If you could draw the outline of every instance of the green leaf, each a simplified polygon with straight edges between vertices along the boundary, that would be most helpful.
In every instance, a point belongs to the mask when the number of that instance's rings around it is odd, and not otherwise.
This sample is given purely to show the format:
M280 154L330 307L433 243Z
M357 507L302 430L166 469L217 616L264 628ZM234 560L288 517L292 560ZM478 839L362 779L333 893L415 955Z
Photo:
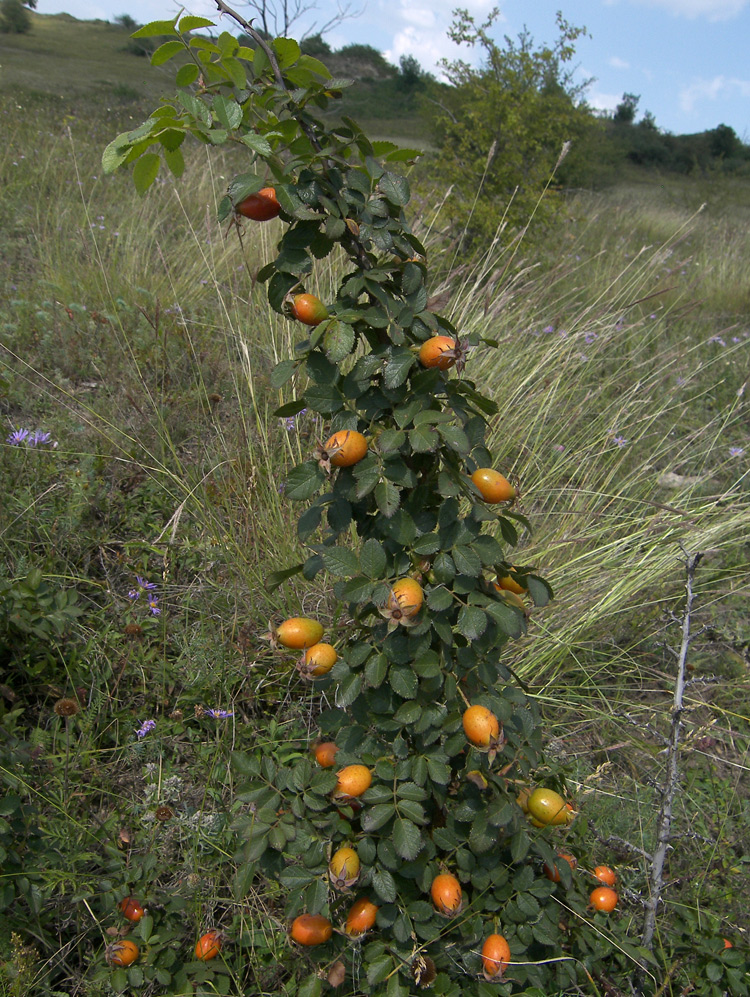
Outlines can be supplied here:
M321 551L321 553L326 570L331 574L344 577L357 575L360 570L359 562L357 556L352 550L342 547L332 547Z
M457 571L461 574L477 577L481 574L482 568L481 560L471 547L467 546L455 546L452 551L452 558Z
M148 23L130 35L133 38L140 38L153 37L161 35L177 35L175 28L177 17L173 20L165 20L153 21Z
M316 461L309 461L292 469L287 477L285 493L286 497L295 500L303 500L311 498L321 487L325 479L322 471Z
M153 66L159 66L165 63L179 53L183 52L185 48L184 44L180 41L168 41L159 46L152 55L150 61Z
M447 785L451 779L451 771L449 766L443 761L432 756L427 756L427 766L430 779L435 782L441 785Z
M278 418L285 418L296 415L304 410L306 406L306 401L304 397L286 403L274 410L273 415Z
M375 498L378 508L383 516L388 519L392 517L398 509L400 504L400 491L394 484L389 481L381 481L376 486L374 490Z
M175 82L178 87L185 87L194 83L198 78L200 74L200 69L195 63L188 63L185 65L181 66L176 75Z
M271 373L270 379L272 387L279 389L288 382L297 370L297 362L293 360L283 360L276 364Z
M203 17L194 15L186 15L180 19L178 27L179 33L185 33L200 28L215 26L215 22Z
M363 680L361 672L348 675L343 681L338 684L336 695L336 703L337 707L344 709L352 704L360 694Z
M394 822L392 833L392 841L397 853L403 858L410 861L416 858L423 846L422 837L418 827L409 820L397 816Z
M320 997L322 990L322 979L315 973L310 973L299 985L296 992L297 997Z
M389 682L394 692L401 697L408 700L412 699L416 696L418 685L417 677L413 671L408 667L394 665L391 668L389 676Z
M378 183L378 189L388 201L400 207L405 206L408 202L410 198L410 193L408 181L405 178L393 173L388 172L381 177Z
M393 959L391 955L386 952L368 961L366 973L368 983L373 986L384 981L395 968Z
M361 819L362 830L368 833L372 832L384 826L394 815L396 811L394 803L381 803L368 807L363 813Z
M228 131L232 131L238 127L242 120L243 112L239 104L234 100L219 95L214 98L213 104L213 108L219 121Z
M361 571L370 578L376 579L382 577L386 569L387 563L387 557L384 549L380 543L374 538L369 538L363 545L360 554L360 563Z
M265 137L254 132L249 132L241 136L240 141L262 157L268 157L272 155L273 151L271 145Z
M409 431L409 440L414 451L419 453L424 452L431 452L437 449L439 445L439 437L435 429L428 425L420 425Z
M272 572L264 578L264 586L269 593L278 588L287 579L302 571L304 564L300 563L292 567Z
M456 625L459 632L465 636L470 640L478 639L485 631L488 623L487 616L479 607L465 606L460 611Z
M144 195L158 175L160 163L160 158L158 154L154 153L146 153L139 158L135 165L133 173L133 178L136 189L140 195Z
M464 431L460 427L451 425L442 425L438 427L438 431L448 445L462 456L467 456L471 449L470 443Z
M184 157L180 148L170 149L164 147L163 152L164 158L168 167L173 175L178 178L183 175L185 167Z
M393 716L393 720L397 723L403 726L409 726L417 721L421 715L422 709L421 705L415 701L410 701L403 704L396 712Z
M414 365L416 361L415 355L408 349L404 347L394 347L384 369L384 383L386 388L391 389L398 387L406 381L410 370Z
M333 319L329 324L324 335L322 344L328 358L332 363L339 364L352 350L356 340L355 330L349 325Z

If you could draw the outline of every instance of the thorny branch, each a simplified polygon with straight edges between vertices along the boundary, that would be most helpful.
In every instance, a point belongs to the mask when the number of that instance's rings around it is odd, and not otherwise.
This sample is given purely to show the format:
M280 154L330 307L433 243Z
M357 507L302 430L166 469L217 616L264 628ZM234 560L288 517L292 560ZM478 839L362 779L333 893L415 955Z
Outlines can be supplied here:
M258 31L251 26L253 25L221 0L214 0L219 12L232 18L263 50L272 68L275 80L280 89L288 93L289 89L285 82L274 51L268 43ZM372 264L362 243L348 227L344 235L348 250L362 269L367 270L372 269ZM319 153L323 152L314 130L302 117L298 117L298 121L314 149Z
M649 882L649 896L645 903L646 911L641 945L647 949L652 950L657 911L664 885L663 874L666 855L669 847L673 805L678 786L678 753L684 708L683 701L686 682L686 669L687 655L692 637L690 631L692 610L694 598L693 583L696 571L703 554L698 552L691 555L684 551L686 578L685 585L686 599L681 621L682 638L677 660L677 671L671 716L670 731L666 753L666 775L657 822L657 843L651 862ZM636 975L636 988L640 989L642 972Z

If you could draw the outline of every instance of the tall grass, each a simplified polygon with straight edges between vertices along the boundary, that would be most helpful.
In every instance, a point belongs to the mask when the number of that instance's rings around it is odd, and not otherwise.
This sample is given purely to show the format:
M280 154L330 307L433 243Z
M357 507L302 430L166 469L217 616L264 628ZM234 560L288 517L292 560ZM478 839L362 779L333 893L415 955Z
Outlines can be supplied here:
M281 723L266 736L283 738L286 725L310 725L317 704L309 690L302 697L292 669L278 669L258 639L268 618L304 611L330 617L333 603L325 581L296 578L269 594L265 576L304 557L294 531L298 511L283 496L285 472L311 453L326 427L308 412L287 423L273 412L305 385L271 388L273 364L292 353L298 329L270 309L255 277L282 230L277 221L223 232L215 220L217 202L240 162L194 150L182 181L164 180L140 200L126 175L102 177L97 156L118 126L95 115L62 123L40 106L33 118L4 100L0 114L10 137L0 152L0 293L0 408L7 431L19 426L51 428L60 445L53 453L25 452L3 443L0 460L10 485L0 515L0 547L11 578L40 563L47 575L81 589L93 614L84 620L88 674L103 704L116 697L132 713L207 695L263 712L265 697ZM530 615L528 638L503 652L543 707L553 750L562 756L583 800L596 785L599 801L619 795L633 802L620 813L597 804L591 811L601 829L649 844L658 795L638 775L656 771L648 733L668 711L670 618L681 596L681 548L708 552L699 580L701 617L714 635L695 646L696 682L689 692L690 736L697 743L708 729L732 759L731 779L721 770L713 804L701 779L683 797L687 822L713 805L723 829L735 822L747 766L747 542L750 446L745 385L750 335L746 309L748 238L742 207L734 216L721 204L700 211L695 189L685 187L662 196L650 189L576 195L568 204L569 217L533 252L500 236L481 258L459 265L439 238L442 198L422 214L437 299L460 330L493 341L471 351L467 372L499 405L489 438L499 469L520 482L520 509L534 526L507 559L538 568L557 591L553 604ZM119 634L129 613L125 591L135 570L160 578L164 615L150 622L153 650L137 658ZM326 298L337 282L342 260L322 266L307 288ZM127 723L120 717L93 752L119 754ZM128 700L116 655L140 668ZM628 762L620 765L612 745L628 745ZM722 835L703 821L702 836Z

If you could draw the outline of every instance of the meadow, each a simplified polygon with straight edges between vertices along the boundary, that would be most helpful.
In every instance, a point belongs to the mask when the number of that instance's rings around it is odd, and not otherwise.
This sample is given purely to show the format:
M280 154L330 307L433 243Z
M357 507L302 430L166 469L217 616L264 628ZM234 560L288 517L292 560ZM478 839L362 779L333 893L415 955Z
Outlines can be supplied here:
M278 221L231 232L216 222L216 207L241 160L192 149L183 179L164 177L141 199L126 172L103 176L100 153L113 136L144 115L127 101L45 97L19 92L1 97L0 206L0 410L3 415L0 602L0 767L5 793L0 824L0 985L2 994L293 993L285 927L271 883L243 895L235 882L242 801L231 752L305 752L326 694L301 681L291 660L272 652L262 638L270 622L305 613L342 628L327 581L294 579L269 592L267 575L301 559L284 477L327 433L309 412L282 419L273 413L292 396L273 387L270 371L295 348L296 329L270 309L256 277L281 231ZM747 992L747 893L750 888L748 535L750 440L746 393L750 344L750 187L730 178L631 176L604 192L570 192L552 229L520 241L499 227L495 240L471 260L446 238L451 196L423 183L415 167L413 209L435 278L431 299L458 326L500 344L471 352L468 370L499 405L489 440L501 469L520 485L519 509L532 523L513 556L539 569L556 590L553 603L530 613L528 637L514 644L507 662L542 710L546 750L563 771L577 807L581 860L616 865L621 883L621 924L638 940L660 799L684 596L686 552L700 552L677 796L665 889L648 986L658 994ZM187 951L206 928L221 924L233 942L221 967L174 958L146 988L136 966L114 978L103 957L104 944L120 930L115 907L127 887L162 914L158 938L148 920L139 928L143 942ZM325 300L338 279L337 262L320 267L312 287ZM589 977L591 994L619 995L619 981Z

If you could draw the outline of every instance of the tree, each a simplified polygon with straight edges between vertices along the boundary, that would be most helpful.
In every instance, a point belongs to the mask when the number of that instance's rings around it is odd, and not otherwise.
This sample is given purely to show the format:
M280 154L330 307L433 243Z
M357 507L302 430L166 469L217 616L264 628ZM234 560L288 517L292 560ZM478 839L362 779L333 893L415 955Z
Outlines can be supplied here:
M614 123L618 125L632 125L634 121L636 114L640 96L630 93L624 93L621 101L616 107L613 117Z
M25 7L21 0L0 0L0 32L4 33L19 34L26 33L31 30L31 20ZM35 7L37 0L30 0L27 6Z
M259 32L263 37L270 38L276 36L288 37L293 26L319 8L316 0L255 0L247 0L247 6L256 13L257 17L253 17L252 21L259 20ZM313 35L321 36L346 20L360 16L365 7L356 7L353 0L338 0L336 13L321 25L315 20L301 36L301 40Z
M576 84L570 64L576 40L586 29L572 26L557 14L558 39L552 46L536 45L526 29L514 40L506 36L501 47L487 33L498 15L496 8L480 26L468 12L460 10L448 34L454 42L480 48L485 59L479 69L461 60L441 64L451 86L432 99L435 144L437 149L436 179L453 184L453 221L466 229L469 237L492 237L503 214L511 226L519 229L527 222L552 175L566 143L576 140L584 132L590 117L582 96L589 83ZM536 221L554 205L550 198L537 210Z

